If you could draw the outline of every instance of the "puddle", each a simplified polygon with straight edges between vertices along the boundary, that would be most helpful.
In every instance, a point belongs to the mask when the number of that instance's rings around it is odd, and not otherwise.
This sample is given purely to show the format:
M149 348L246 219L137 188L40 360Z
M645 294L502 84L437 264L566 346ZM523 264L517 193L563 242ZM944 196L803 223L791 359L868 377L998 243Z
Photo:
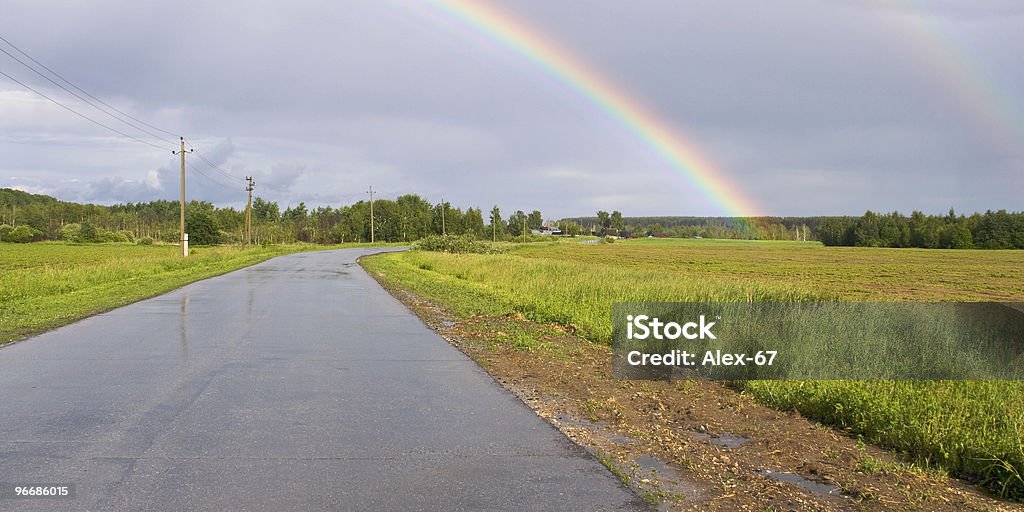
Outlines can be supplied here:
M636 468L633 472L634 479L641 489L650 489L649 485L670 499L661 503L658 510L670 510L672 502L678 499L686 499L690 500L699 499L706 492L700 483L685 478L677 469L658 459L649 455L644 454L637 457L634 461Z
M588 420L581 420L564 413L559 413L554 416L554 418L557 422L562 425L585 427L592 428L601 426L601 422L592 422Z
M756 470L755 473L776 481L788 483L792 484L818 495L824 496L833 495L840 495L840 490L838 486L834 485L819 483L799 475L783 472L778 472L767 470Z
M728 433L722 433L716 437L710 438L711 442L716 445L728 448L738 448L750 442L750 439L742 436Z
M695 439L701 441L710 441L713 437L708 434L703 432L691 431L687 433Z
M698 499L707 493L702 484L686 478L680 471L655 457L642 453L633 460L628 459L615 465L632 476L632 484L644 492L657 492L664 499L656 509L661 510L670 510L675 502L682 499ZM605 422L593 422L563 413L557 413L551 419L560 427L573 427L585 429L619 446L625 447L634 444L634 440L627 436L610 431Z
M606 435L607 439L616 444L622 446L626 446L630 445L633 441L629 437L614 433L610 433Z
M607 425L602 421L594 422L579 419L564 413L558 413L553 418L559 426L567 426L583 428L589 430L599 437L604 438L620 446L627 446L632 444L633 440L626 436L609 431L603 427Z
M729 433L725 433L715 436L702 432L694 431L687 433L696 440L710 442L715 445L727 448L738 448L750 442L749 438Z
M667 474L674 473L675 470L663 462L649 455L643 454L638 457L635 461L640 468L660 474Z

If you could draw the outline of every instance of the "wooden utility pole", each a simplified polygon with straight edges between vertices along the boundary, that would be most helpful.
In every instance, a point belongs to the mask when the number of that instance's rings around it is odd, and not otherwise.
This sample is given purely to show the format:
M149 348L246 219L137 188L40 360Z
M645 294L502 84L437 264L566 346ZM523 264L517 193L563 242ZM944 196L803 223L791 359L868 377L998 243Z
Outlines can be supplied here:
M176 153L180 154L181 162L181 177L180 190L181 194L180 205L180 223L179 242L181 249L182 258L187 256L187 249L185 237L185 152L185 145L183 137L180 137L180 151L176 152L172 151L172 154Z
M441 202L442 209L441 213L442 219L442 235L446 235L445 213L446 209L446 205L442 197L442 204Z
M526 230L526 218L524 215L523 220L523 235L524 243L528 242L527 241Z
M370 224L371 243L374 243L375 239L374 232L374 227L373 204L373 191L372 184L369 188L370 204Z
M254 188L254 182L252 176L247 176L246 180L248 183L246 189L248 196L246 214L246 248L249 248L251 244L251 220L252 198L252 192Z

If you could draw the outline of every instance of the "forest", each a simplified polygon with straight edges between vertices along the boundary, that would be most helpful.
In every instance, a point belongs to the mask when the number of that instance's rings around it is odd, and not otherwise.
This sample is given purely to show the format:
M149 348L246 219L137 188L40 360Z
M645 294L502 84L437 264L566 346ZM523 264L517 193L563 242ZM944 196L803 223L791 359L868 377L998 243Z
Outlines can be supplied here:
M825 246L835 246L940 248L949 249L1024 249L1024 212L1010 213L1005 210L987 211L983 214L975 213L969 216L959 215L951 208L945 216L927 215L916 210L908 217L896 212L885 214L868 211L861 217L831 217L823 220L818 231L818 237Z
M0 189L0 241L23 242L46 240L62 240L81 243L96 242L176 243L179 235L179 202L166 200L105 206L60 201L52 197L10 189ZM447 202L433 204L415 194L406 194L393 199L373 200L373 237L375 241L398 242L412 241L431 234L468 234L481 238L502 240L523 235L523 229L540 229L544 222L539 211L515 211L505 219L497 205L485 215L479 208L460 209ZM259 244L303 242L325 244L352 242L366 242L371 240L370 204L367 200L336 208L328 206L310 208L301 202L282 211L278 203L257 197L252 202L252 226L253 242ZM185 225L192 245L241 244L245 238L245 209L218 207L208 202L192 201L186 204Z
M322 206L311 208L302 203L282 209L278 203L258 197L252 203L252 241L261 245L298 242L325 244L371 241L375 241L410 242L432 234L466 234L480 239L511 240L548 225L559 227L564 235L738 239L819 241L828 246L1024 249L1024 212L988 211L967 216L950 211L945 215L929 215L914 211L909 217L896 212L882 214L869 211L860 217L819 216L807 217L695 217L669 216L625 217L618 211L598 211L596 216L545 220L540 210L516 210L505 217L498 205L485 212L480 207L459 208L447 202L432 203L413 193L394 198L373 200L372 208L368 200L338 207ZM15 242L58 240L81 243L100 242L177 243L179 229L179 202L166 200L105 206L61 201L53 197L9 189L0 189L0 241ZM186 204L186 230L193 245L239 244L245 241L245 210L216 206L208 202L193 201Z
M817 240L815 233L818 226L824 217L718 217L672 216L623 217L619 211L610 212L599 211L596 216L567 218L558 222L563 231L572 231L575 226L579 226L582 232L590 234L627 234L634 237L707 238L722 239L801 240Z

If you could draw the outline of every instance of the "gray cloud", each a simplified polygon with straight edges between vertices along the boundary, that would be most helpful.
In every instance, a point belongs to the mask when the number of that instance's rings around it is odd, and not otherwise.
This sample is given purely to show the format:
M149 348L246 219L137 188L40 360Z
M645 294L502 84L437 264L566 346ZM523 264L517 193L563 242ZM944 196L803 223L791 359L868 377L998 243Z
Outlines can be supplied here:
M550 218L616 208L627 214L721 214L717 205L627 129L589 101L524 58L421 3L410 0L326 2L196 2L184 7L187 23L172 23L165 4L156 1L61 4L62 17L44 2L20 0L6 4L3 35L94 94L148 122L184 134L210 160L236 178L219 174L196 157L189 160L209 178L188 170L189 197L240 207L244 202L242 176L255 176L258 195L286 204L344 204L362 199L371 184L385 196L410 192L467 206L540 209ZM1024 44L1024 9L1016 2L815 2L800 0L747 3L595 0L586 2L493 1L520 17L604 74L702 150L739 188L768 214L860 213L865 209L1018 209L1024 171L1024 69L1015 50ZM0 184L56 194L63 199L106 203L178 198L178 160L161 150L125 142L0 80ZM3 55L0 69L66 99ZM984 122L986 108L1010 120L998 126ZM955 76L964 62L988 76ZM973 82L990 84L997 94L963 87ZM100 113L68 100L83 112L100 119ZM173 150L174 139L154 142ZM925 33L904 30L911 22Z

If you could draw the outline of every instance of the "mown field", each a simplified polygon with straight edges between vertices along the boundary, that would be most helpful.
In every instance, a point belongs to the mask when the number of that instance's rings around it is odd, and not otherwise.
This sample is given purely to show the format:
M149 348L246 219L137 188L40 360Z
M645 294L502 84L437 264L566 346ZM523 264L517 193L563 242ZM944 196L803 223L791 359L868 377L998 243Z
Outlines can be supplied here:
M309 245L275 246L245 250L235 247L205 247L194 249L187 259L179 257L179 247L170 245L92 244L77 245L47 242L27 244L0 243L0 345L33 334L103 311L168 291L188 283L238 269L282 254L320 248Z
M813 243L693 240L634 240L605 244L582 244L567 240L557 243L529 243L502 254L453 254L419 251L381 255L364 259L364 266L386 279L462 314L519 312L534 321L561 323L593 342L608 343L611 331L611 303L618 301L767 301L835 300L852 301L1024 301L1024 251L931 250L824 247ZM901 451L923 466L944 468L957 475L980 482L1004 496L1024 501L1024 382L990 382L832 381L796 382L745 382L744 391L766 404L785 410L792 410L859 435L869 442Z

